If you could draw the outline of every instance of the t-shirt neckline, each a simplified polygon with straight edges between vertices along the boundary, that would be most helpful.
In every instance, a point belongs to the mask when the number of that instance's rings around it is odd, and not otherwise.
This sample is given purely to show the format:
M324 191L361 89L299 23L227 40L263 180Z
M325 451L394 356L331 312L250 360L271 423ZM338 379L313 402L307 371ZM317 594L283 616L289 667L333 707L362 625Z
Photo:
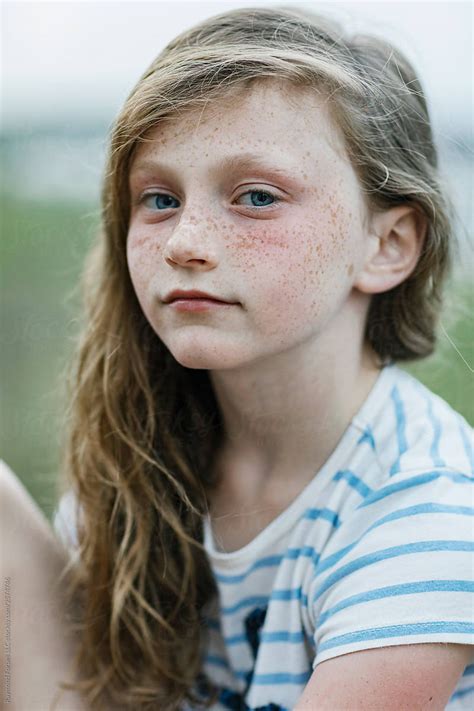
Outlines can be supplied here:
M362 405L352 419L335 448L326 461L310 481L288 506L246 545L234 551L228 552L221 551L216 548L209 512L205 515L203 521L204 547L209 557L216 567L228 569L239 567L255 560L265 547L270 543L276 541L284 535L299 518L308 505L308 501L316 502L318 496L341 466L357 443L361 433L361 429L374 419L376 405L382 405L383 400L382 393L387 390L393 378L396 366L392 364L383 367Z

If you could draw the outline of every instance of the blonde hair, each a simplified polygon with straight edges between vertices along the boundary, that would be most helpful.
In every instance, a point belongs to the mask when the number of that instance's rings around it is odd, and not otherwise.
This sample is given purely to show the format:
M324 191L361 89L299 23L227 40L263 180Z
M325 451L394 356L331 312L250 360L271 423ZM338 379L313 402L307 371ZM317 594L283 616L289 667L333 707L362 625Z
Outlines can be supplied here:
M370 36L345 37L339 26L306 10L282 7L229 10L194 26L169 43L135 85L113 127L102 195L102 231L87 260L82 285L86 318L69 384L70 404L63 464L83 515L79 529L80 563L71 579L71 597L76 601L81 642L77 658L82 690L93 710L108 698L115 708L176 710L184 700L209 706L218 692L202 673L202 655L206 641L206 611L218 592L203 545L203 517L207 512L209 495L216 483L213 461L223 435L222 418L206 371L182 368L146 321L131 283L125 259L130 204L128 172L135 149L158 123L233 95L254 82L275 78L285 85L324 93L344 140L371 213L408 202L425 214L428 227L421 256L412 275L396 288L372 298L365 336L382 362L421 358L432 352L443 284L450 265L451 223L439 179L426 102L417 76L408 61L389 44Z

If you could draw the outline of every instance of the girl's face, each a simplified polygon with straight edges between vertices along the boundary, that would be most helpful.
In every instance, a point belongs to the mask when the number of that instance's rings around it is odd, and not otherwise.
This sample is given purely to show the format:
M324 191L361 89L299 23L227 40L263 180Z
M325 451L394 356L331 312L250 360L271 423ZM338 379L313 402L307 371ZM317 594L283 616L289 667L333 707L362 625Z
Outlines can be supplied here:
M339 323L338 314L358 297L353 283L364 262L366 238L361 190L322 98L303 90L297 92L298 109L273 81L252 86L232 104L221 102L157 126L135 153L130 172L131 212L127 242L127 261L136 294L149 323L179 363L186 367L208 369L235 368L318 339L323 343L326 333L334 346L334 325ZM190 310L163 301L174 289L203 291L233 303Z

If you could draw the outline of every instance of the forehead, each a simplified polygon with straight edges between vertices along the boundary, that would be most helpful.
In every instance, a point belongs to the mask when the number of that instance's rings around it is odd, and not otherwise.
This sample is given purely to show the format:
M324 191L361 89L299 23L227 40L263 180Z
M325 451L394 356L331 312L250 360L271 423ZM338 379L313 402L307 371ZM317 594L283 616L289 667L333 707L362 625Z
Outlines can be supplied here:
M218 98L162 121L149 130L136 147L132 167L138 157L151 152L158 152L161 156L171 152L176 162L182 157L188 160L202 159L207 150L217 151L232 148L278 156L281 151L293 154L296 160L305 161L325 154L345 158L343 140L325 95L307 87L299 87L274 79L265 79L241 86L237 85Z

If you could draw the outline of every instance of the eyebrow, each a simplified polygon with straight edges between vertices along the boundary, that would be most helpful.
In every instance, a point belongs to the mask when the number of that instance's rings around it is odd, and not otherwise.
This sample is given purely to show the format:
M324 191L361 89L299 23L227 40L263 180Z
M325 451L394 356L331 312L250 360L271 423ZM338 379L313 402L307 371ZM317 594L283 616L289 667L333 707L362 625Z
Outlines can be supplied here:
M213 164L211 168L211 172L217 175L227 173L229 169L244 170L261 170L267 173L279 176L286 176L290 177L291 173L296 170L296 166L282 167L284 166L269 163L267 157L252 153L238 153L240 154L226 156L220 159ZM171 165L148 159L142 159L133 164L130 173L137 172L158 170L172 177L177 175L175 168Z

